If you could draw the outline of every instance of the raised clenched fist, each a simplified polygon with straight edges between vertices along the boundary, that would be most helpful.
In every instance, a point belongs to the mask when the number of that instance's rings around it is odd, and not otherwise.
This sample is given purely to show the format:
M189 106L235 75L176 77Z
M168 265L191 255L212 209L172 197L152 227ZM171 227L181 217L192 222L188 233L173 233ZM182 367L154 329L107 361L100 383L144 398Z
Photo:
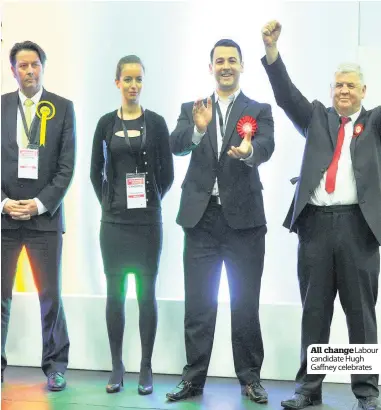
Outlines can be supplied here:
M266 47L271 47L276 46L277 41L280 35L282 26L281 25L278 21L274 20L272 20L263 26L262 31L262 35L263 41Z

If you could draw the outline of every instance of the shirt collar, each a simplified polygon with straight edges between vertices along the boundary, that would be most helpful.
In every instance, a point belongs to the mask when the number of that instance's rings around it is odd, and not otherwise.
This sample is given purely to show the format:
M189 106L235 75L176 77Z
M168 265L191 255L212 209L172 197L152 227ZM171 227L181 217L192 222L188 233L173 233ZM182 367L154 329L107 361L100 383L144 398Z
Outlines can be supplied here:
M349 116L351 118L352 124L356 124L355 123L359 117L361 113L362 109L362 105L359 110L353 114Z
M223 103L228 104L235 101L235 100L239 94L240 94L241 90L239 87L234 93L227 97L227 99L221 100L219 95L218 95L217 91L214 91L215 102L221 101Z
M34 96L30 98L33 102L36 106L37 105L41 98L43 90L43 87L41 87L41 88ZM18 94L22 105L24 105L25 101L29 98L25 96L19 88Z

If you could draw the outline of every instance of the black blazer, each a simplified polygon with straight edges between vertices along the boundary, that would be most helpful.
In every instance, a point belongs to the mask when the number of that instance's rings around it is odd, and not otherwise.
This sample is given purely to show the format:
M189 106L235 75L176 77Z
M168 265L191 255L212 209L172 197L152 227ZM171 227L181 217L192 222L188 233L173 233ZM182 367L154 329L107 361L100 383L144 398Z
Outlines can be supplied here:
M145 151L147 159L147 174L146 181L150 182L154 188L156 203L159 203L171 186L174 178L173 165L173 159L169 147L168 138L169 134L167 126L163 117L149 110L145 110L146 136L146 146ZM110 148L111 137L113 137L114 125L117 118L117 109L102 116L98 122L94 135L91 162L90 177L96 195L104 210L109 211L113 197L113 173L112 158ZM131 160L134 160L131 153Z
M41 215L37 215L26 221L13 220L9 215L1 214L2 229L17 229L22 226L28 229L47 231L56 231L63 232L65 228L63 206L63 199L69 187L73 176L75 161L75 116L72 102L55 94L49 92L44 89L40 101L46 100L52 102L56 109L55 117L47 121L46 138L45 146L39 148L38 180L18 179L17 113L18 107L18 91L2 95L1 104L2 125L1 130L1 156L2 160L1 167L1 199L9 198L14 200L38 198L49 211ZM40 135L40 120L36 115L36 120L33 125L32 135Z
M186 103L182 105L176 128L170 136L171 151L176 155L185 155L191 153L191 158L187 173L183 182L181 200L177 221L182 227L194 227L202 217L208 204L216 178L217 178L223 213L229 225L235 229L243 229L262 225L266 223L263 204L262 185L258 171L258 166L262 163L268 161L274 151L274 126L270 105L259 103L248 98L241 92L236 98L229 116L220 156L218 159L216 124L216 111L214 97L212 95L213 113L212 120L199 145L195 146L192 142L194 127L192 112L193 102ZM252 141L254 151L252 168L242 161L230 157L226 154L231 145L238 146L242 140L236 129L238 120L247 114L257 120L258 128Z
M336 143L339 126L339 116L334 108L327 108L320 102L315 100L311 103L304 97L291 81L280 56L273 64L268 65L265 56L262 61L270 80L277 103L285 112L301 135L306 138L306 143L300 175L296 188L295 196L283 226L295 231L298 217L307 203L328 167L332 159ZM354 125L361 124L365 127L360 135L352 138L350 149L357 190L359 205L368 225L381 245L381 105L371 110L362 109L359 117Z

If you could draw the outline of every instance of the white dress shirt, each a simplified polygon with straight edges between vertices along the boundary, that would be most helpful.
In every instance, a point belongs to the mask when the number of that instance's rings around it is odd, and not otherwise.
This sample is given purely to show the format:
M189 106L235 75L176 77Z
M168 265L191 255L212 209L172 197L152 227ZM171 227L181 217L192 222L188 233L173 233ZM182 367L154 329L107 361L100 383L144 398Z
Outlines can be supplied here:
M16 137L18 146L20 147L22 143L22 137L23 127L24 127L21 114L19 109L17 106L17 132ZM31 123L36 115L36 108L39 101L40 101L43 90L42 86L40 91L36 93L33 97L29 98L35 103L30 107L31 111ZM38 198L33 198L37 205L38 211L38 215L45 213L47 209ZM25 102L28 97L26 96L19 90L18 92L20 101L23 108ZM9 198L5 198L0 205L0 210L3 214L3 209L6 202ZM23 199L29 199L28 197Z
M216 104L219 103L219 105L223 119L223 123L225 127L228 121L228 116L226 119L227 110L232 101L233 105L238 95L239 95L241 91L239 88L237 91L226 98L221 98L215 90L214 95ZM220 157L223 140L218 120L218 118L216 122L217 140L218 158ZM194 129L194 133L192 139L193 144L198 145L201 141L205 133L199 133L195 125ZM219 196L218 183L216 178L212 192L212 195ZM253 155L253 149L251 153L248 158L242 159L248 166L252 166L252 164L246 161L250 160ZM229 115L231 111L230 109Z
M335 190L330 194L326 191L325 187L327 171L324 174L319 184L310 199L309 203L319 206L342 205L358 204L357 188L353 170L353 166L351 157L350 146L353 137L354 129L354 125L360 114L361 110L361 109L349 117L352 119L344 127L344 139L341 153L338 164L338 168L336 178Z

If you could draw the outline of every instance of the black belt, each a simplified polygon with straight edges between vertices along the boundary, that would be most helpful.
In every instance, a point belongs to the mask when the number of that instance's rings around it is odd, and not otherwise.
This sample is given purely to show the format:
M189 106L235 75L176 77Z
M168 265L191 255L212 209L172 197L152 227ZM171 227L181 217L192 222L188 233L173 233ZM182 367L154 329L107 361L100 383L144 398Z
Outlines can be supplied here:
M306 204L306 209L313 211L320 212L333 213L342 212L346 212L351 211L360 210L360 208L358 204L346 205L342 205L322 206L318 206L310 204Z

